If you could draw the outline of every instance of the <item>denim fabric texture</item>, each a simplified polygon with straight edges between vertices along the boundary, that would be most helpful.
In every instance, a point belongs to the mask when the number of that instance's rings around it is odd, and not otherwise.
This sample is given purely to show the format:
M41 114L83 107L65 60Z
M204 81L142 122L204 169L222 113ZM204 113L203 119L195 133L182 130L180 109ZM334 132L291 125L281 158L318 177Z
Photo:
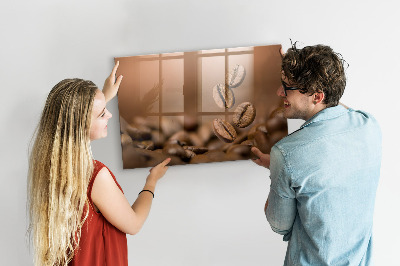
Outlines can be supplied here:
M270 173L271 183L269 197L269 203L266 213L267 219L273 231L284 236L283 241L289 241L285 259L284 265L358 265L371 265L372 243L372 230L375 196L380 173L381 155L381 132L377 121L368 113L345 108L340 105L322 110L307 121L297 130L274 145L271 151Z

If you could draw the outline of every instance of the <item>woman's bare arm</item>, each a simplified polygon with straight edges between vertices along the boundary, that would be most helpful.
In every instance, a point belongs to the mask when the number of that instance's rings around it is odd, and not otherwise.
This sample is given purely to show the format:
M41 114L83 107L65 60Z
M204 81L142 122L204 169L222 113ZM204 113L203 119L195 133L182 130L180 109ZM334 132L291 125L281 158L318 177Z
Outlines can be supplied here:
M106 167L100 170L94 182L91 195L93 202L107 220L117 228L123 232L133 235L139 232L148 216L152 204L153 196L150 192L146 191L139 194L132 207L120 189L119 189L110 173ZM154 193L157 182L165 173L168 168L167 165L171 159L167 159L150 170L150 173L146 180L146 183L143 189L152 191Z

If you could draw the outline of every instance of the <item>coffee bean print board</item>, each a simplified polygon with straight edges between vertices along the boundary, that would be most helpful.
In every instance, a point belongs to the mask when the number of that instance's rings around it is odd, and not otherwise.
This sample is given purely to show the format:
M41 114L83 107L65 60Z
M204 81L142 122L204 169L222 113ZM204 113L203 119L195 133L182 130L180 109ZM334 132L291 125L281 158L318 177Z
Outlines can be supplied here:
M244 47L132 56L128 57L116 57L115 60L120 62L117 75L123 74L124 78L118 93L118 102L123 165L124 169L153 167L168 157L172 158L170 165L179 165L255 159L250 147L255 146L265 153L269 153L273 145L287 135L287 122L281 112L284 102L275 94L280 85L281 71L280 45L259 46Z

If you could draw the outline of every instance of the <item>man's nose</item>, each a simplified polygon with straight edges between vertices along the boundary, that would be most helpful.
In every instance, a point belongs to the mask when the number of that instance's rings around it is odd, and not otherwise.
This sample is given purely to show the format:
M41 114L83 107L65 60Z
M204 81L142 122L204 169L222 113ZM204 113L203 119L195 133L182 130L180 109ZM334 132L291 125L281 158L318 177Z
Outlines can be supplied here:
M277 90L276 93L279 97L285 97L284 89L282 83Z

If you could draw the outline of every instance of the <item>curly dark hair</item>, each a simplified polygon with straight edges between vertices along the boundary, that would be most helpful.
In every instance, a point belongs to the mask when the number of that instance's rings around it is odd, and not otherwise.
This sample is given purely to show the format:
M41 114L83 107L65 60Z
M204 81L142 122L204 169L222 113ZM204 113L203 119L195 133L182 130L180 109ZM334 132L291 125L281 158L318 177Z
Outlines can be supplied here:
M347 62L343 59L341 54L335 52L328 46L323 45L307 46L299 50L294 42L282 59L282 72L291 84L295 84L296 87L303 89L298 90L302 93L308 93L311 95L317 92L323 92L325 96L323 103L330 107L338 105L339 101L343 94L346 84L346 80L344 64L348 66Z

